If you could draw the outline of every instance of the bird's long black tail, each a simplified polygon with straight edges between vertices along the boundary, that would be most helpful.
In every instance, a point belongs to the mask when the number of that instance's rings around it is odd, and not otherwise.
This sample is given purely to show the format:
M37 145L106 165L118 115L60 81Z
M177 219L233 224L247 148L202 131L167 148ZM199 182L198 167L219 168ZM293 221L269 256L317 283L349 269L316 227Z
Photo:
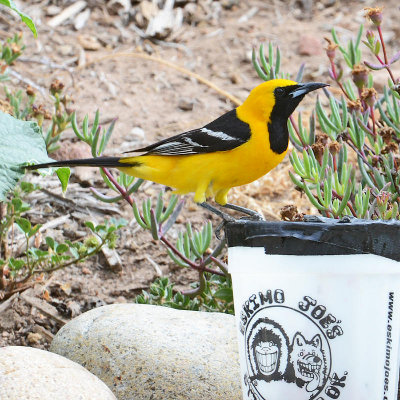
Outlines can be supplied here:
M25 166L24 168L30 170L34 170L43 168L56 167L62 167L66 166L71 167L77 166L100 167L132 167L141 165L139 162L121 162L121 157L94 157L96 158L78 159L58 161L40 164Z

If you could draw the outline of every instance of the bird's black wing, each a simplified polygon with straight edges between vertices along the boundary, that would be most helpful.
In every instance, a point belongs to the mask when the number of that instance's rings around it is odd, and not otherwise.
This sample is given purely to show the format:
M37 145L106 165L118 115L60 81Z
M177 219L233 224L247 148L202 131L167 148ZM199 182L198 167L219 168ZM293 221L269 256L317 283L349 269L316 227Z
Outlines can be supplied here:
M135 152L146 152L145 155L180 155L197 154L231 150L241 145L249 140L251 134L249 125L238 118L236 112L236 108L201 128L185 132L140 149L132 150Z

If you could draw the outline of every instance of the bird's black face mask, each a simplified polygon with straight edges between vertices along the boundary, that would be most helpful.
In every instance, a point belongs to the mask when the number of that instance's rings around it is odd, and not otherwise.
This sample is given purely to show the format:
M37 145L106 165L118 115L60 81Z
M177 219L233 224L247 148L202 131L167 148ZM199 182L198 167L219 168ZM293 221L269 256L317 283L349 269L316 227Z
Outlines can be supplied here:
M269 137L271 148L275 153L280 154L287 150L288 145L289 135L287 127L287 120L307 93L323 87L328 86L326 83L301 83L294 85L278 87L274 90L275 104L270 115L270 122L268 123Z

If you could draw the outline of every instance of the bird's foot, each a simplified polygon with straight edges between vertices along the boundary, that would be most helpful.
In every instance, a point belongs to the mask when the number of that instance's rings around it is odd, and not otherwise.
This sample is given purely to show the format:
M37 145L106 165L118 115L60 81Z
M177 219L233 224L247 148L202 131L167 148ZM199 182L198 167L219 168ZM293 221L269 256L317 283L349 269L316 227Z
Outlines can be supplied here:
M200 206L222 218L224 223L236 222L235 221L237 220L235 218L213 206L205 202L197 204L200 205Z
M224 220L219 224L215 230L215 234L218 239L221 240L220 234L223 229L227 223L231 223L239 221L230 215L211 205L205 202L201 203L198 203L200 206L215 214ZM265 221L264 217L259 213L253 210L243 207L228 203L223 206L223 207L237 211L247 215L244 217L240 218L240 220L247 219L258 221Z
M217 208L205 202L201 203L198 203L200 206L222 218L222 222L217 226L215 230L215 234L218 240L222 240L221 235L220 235L226 224L238 221L233 217L223 212Z
M228 203L223 206L223 207L231 209L242 213L245 214L250 217L251 220L261 221L265 221L265 219L261 214L256 211L243 207L236 205Z

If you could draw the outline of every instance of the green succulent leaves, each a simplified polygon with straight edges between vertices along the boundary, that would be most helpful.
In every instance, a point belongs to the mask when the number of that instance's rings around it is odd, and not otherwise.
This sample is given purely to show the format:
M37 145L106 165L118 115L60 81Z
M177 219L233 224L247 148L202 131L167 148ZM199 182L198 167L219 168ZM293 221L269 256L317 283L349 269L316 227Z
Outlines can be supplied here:
M37 37L37 31L34 23L31 18L20 10L18 8L13 0L0 0L0 4L2 4L14 11L21 17L21 19L33 33L34 37Z

